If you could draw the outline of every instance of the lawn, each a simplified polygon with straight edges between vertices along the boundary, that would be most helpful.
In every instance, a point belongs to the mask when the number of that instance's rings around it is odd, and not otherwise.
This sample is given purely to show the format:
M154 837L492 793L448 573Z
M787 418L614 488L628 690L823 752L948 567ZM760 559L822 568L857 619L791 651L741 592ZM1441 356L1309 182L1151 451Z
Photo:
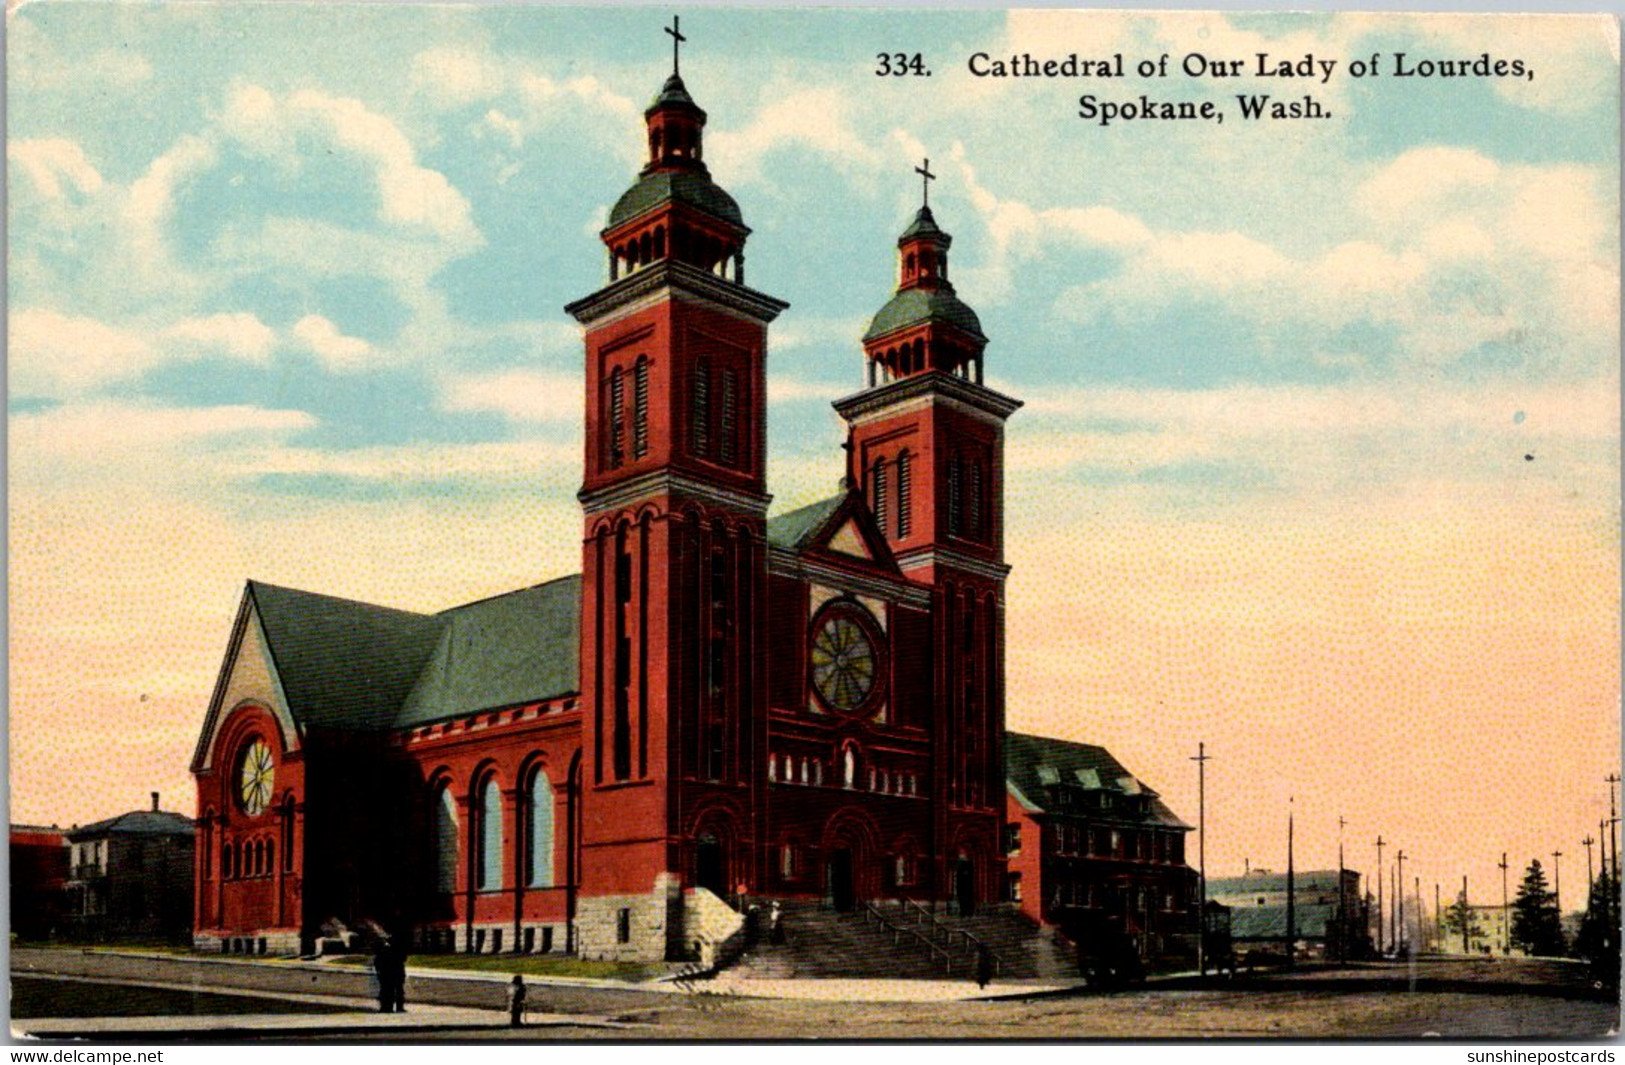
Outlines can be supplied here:
M530 955L478 955L453 953L411 955L407 965L414 967L483 972L514 973L544 977L581 977L641 981L669 972L669 967L662 964L587 960L566 956Z

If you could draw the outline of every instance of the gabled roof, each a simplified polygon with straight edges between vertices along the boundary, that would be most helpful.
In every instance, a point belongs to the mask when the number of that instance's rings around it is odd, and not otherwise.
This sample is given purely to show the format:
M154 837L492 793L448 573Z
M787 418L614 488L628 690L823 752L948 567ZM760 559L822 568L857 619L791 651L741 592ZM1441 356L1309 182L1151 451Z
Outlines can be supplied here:
M540 700L579 690L579 657L580 575L574 575L454 608L435 616L444 622L434 652L395 718L395 727L409 727L461 713Z
M847 493L843 492L831 497L770 518L766 524L766 535L769 542L777 546L792 548L801 547L823 526L846 499Z
M1231 938L1253 940L1284 939L1287 933L1287 907L1283 903L1276 905L1256 906L1236 905L1231 907ZM1336 904L1306 903L1300 901L1295 906L1293 929L1298 939L1325 939L1327 923L1335 917Z
M301 729L311 726L357 731L374 731L413 726L459 714L541 700L578 690L580 575L574 575L427 615L251 581L248 585L289 710Z
M1284 892L1287 887L1287 876L1286 872L1262 871L1255 870L1238 877L1209 878L1207 882L1209 896L1215 896L1227 894L1242 895L1272 892ZM1293 876L1294 892L1301 894L1307 891L1337 892L1338 872L1332 869L1296 871Z
M267 643L292 714L300 724L354 730L388 729L431 656L444 623L436 617L251 581L247 587L257 607Z
M139 810L130 812L70 830L66 834L67 838L76 842L87 837L118 834L141 835L191 835L195 832L192 820L179 813L164 811Z
M1042 813L1049 806L1052 789L1062 787L1091 791L1107 791L1125 795L1146 795L1149 800L1144 814L1126 814L1121 805L1106 815L1114 819L1138 819L1172 827L1189 828L1151 789L1138 780L1103 747L1008 731L1004 737L1007 786L1025 807Z

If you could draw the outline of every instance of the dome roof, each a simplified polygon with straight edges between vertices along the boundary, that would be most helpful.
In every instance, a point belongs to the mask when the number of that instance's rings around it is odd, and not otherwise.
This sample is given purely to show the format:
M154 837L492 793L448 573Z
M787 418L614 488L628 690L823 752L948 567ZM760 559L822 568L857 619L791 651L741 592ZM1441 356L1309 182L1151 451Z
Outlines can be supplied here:
M688 93L682 79L675 73L666 79L660 92L652 102L647 110L652 111L663 106L684 107L699 111L699 107Z
M734 199L702 173L691 171L651 173L643 177L618 200L609 216L607 228L612 228L668 201L681 202L738 227L744 227L742 215Z
M951 239L948 234L939 228L929 207L923 205L908 228L900 235L899 242L907 241L918 238L932 238L943 244L949 243Z
M975 337L985 339L976 313L955 295L950 287L933 288L913 288L898 292L874 317L864 337L865 342L906 327L933 321L949 324Z

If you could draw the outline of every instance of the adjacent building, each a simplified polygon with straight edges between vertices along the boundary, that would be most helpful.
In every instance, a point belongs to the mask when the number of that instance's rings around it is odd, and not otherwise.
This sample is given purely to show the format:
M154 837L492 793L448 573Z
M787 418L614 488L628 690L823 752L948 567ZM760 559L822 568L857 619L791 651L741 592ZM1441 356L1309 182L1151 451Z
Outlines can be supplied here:
M1352 870L1311 870L1289 874L1253 868L1239 877L1208 878L1207 897L1230 908L1230 931L1234 950L1265 949L1285 950L1289 934L1294 936L1296 949L1331 958L1349 959L1370 956L1368 907L1361 893L1359 872Z
M67 831L69 861L64 893L65 925L73 938L95 940L134 939L187 941L191 930L195 850L193 821L184 815L159 809L159 793L153 792L151 809L135 811Z
M1175 815L1157 795L1102 747L1008 732L1004 740L1007 784L1006 837L1008 897L1033 919L1057 927L1073 941L1095 944L1110 940L1128 942L1141 957L1194 956L1198 882L1185 857L1186 836L1193 828Z
M69 870L69 846L63 830L56 826L11 825L9 857L10 894L10 929L13 935L24 940L50 939L63 931L64 890Z

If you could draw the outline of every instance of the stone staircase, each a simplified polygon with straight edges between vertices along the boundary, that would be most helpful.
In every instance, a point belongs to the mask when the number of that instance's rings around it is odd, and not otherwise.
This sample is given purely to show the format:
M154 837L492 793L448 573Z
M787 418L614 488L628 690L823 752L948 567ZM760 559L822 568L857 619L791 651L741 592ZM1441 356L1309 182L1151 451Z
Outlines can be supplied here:
M834 912L813 901L791 900L782 902L783 943L767 943L764 925L763 940L748 948L732 971L736 977L746 979L841 978L968 979L974 974L974 963L962 953L928 945L925 936L902 931L888 907L885 918L894 925L890 929L865 913L862 902L850 913Z
M866 914L862 903L851 913L839 913L807 900L782 901L784 942L772 945L764 940L747 949L732 973L741 979L848 978L939 979L972 979L976 975L976 945L957 932L969 932L999 959L997 982L1075 979L1077 970L1069 947L1052 933L1013 909L991 909L970 917L925 914L915 907L890 900L875 904L878 915Z

